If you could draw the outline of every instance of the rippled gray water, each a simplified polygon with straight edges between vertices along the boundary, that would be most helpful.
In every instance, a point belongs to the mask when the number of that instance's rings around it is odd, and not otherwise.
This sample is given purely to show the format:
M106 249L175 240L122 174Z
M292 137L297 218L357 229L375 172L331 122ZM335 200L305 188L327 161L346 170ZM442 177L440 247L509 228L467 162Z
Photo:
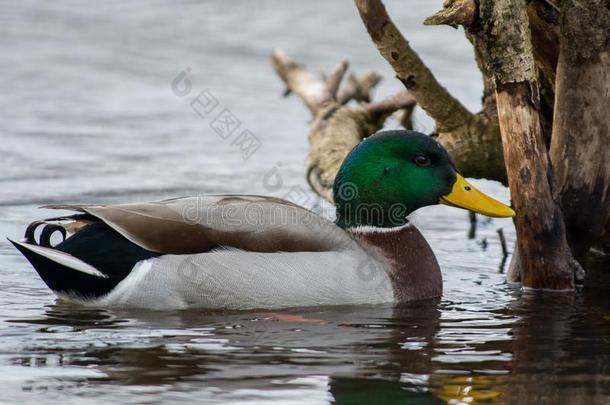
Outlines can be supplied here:
M526 294L506 286L497 229L503 228L511 251L515 233L509 220L480 220L476 237L468 240L469 221L464 211L435 206L420 211L413 218L435 250L443 269L445 292L442 300L416 303L404 308L370 307L295 309L284 311L298 321L274 321L268 313L141 312L86 309L57 302L23 258L6 241L0 241L0 399L4 403L149 403L159 401L198 401L225 403L438 403L608 403L610 399L610 305L603 293L592 290L574 294ZM267 59L273 47L281 47L316 70L329 69L340 59L348 58L355 69L375 69L387 77L377 93L387 96L401 87L369 41L351 2L221 2L109 1L97 3L62 0L53 2L0 0L0 236L20 237L27 222L50 214L35 207L46 203L139 201L218 192L245 192L271 194L313 205L302 172L306 153L307 111L297 98L281 99L282 88ZM436 1L388 1L391 14L443 83L471 109L477 110L482 85L468 44L461 33L448 28L421 26L421 21L441 5ZM205 89L261 140L262 147L245 162L238 147L220 138L210 127L211 118L197 116L188 103ZM170 86L175 77L189 67L192 87L187 95L177 96ZM482 188L506 201L507 191L495 183L479 182ZM273 170L281 176L281 187L271 187L265 178ZM430 120L418 113L417 129L431 130Z

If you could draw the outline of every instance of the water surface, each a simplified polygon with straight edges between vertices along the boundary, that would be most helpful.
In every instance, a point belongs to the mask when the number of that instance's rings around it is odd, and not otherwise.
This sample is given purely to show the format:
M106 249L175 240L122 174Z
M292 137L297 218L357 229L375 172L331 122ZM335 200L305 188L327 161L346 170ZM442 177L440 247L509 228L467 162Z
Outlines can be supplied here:
M435 251L443 269L445 291L442 299L416 303L403 308L378 307L298 308L283 312L307 320L295 322L277 321L267 312L209 313L204 311L154 312L88 309L57 302L25 260L6 241L0 241L0 401L4 403L137 403L192 401L215 403L444 403L610 403L610 304L602 292L590 291L573 294L524 294L506 285L497 230L502 228L511 251L515 235L510 220L479 220L476 236L470 240L467 213L444 206L421 210L413 217ZM107 1L97 4L65 0L52 2L0 0L0 131L0 236L20 237L27 222L55 213L37 209L38 205L65 202L100 203L151 200L208 193L237 192L272 194L312 207L316 202L303 179L308 114L299 99L281 99L282 87L267 60L272 49L279 46L317 71L330 69L339 59L348 58L356 70L375 69L385 77L377 93L380 98L401 88L367 37L351 2L211 1ZM469 44L461 33L446 27L422 27L421 20L441 6L439 1L388 1L388 10L442 82L473 111L477 111L482 87ZM213 116L198 116L189 105L204 89L218 101L218 111L226 108L261 141L262 147L245 161L240 149L212 131ZM192 87L181 96L172 90L173 79L188 68ZM476 184L506 202L508 193L501 185L483 181ZM423 132L432 130L431 121L418 111L415 127ZM281 183L269 183L270 172L280 175Z

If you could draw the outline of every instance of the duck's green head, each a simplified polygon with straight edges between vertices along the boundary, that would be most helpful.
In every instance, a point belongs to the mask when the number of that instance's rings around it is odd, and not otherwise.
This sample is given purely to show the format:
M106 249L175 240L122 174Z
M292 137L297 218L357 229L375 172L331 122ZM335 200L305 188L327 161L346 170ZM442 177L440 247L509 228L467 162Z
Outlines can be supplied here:
M337 224L344 228L361 226L384 227L393 227L407 224L407 215L419 208L440 203L471 210L488 216L499 217L510 217L516 215L511 208L484 194L467 182L457 171L448 154L441 145L429 136L414 131L395 130L380 132L364 140L348 154L337 174L334 185L334 198L337 208Z

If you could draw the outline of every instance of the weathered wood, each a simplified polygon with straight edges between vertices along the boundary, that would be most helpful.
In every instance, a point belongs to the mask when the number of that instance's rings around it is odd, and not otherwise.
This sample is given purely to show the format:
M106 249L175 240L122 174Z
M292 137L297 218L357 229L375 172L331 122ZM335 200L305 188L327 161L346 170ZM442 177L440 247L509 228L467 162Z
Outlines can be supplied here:
M370 98L370 90L380 81L376 74L352 75L346 85L341 87L340 83L347 69L347 61L342 61L326 79L318 78L309 73L303 64L298 63L290 58L283 52L278 50L272 56L272 63L276 71L285 83L289 92L297 94L308 107L312 114L308 139L310 147L306 163L306 178L314 191L329 202L333 202L332 191L335 176L346 155L364 138L380 129L387 117L396 111L404 108L412 110L415 100L404 90L385 100L353 106L344 105L351 99L361 100Z
M331 73L326 80L326 84L328 88L329 93L332 95L334 100L338 101L337 93L342 80L349 66L348 60L343 60L338 63L334 70Z
M471 118L472 114L439 83L428 68L391 21L381 1L373 0L356 0L356 4L365 25L378 50L393 68L397 76L418 101L419 105L428 112L428 114L439 123L439 131L449 130L466 124Z
M564 223L559 205L553 198L551 179L553 175L543 137L539 114L539 99L535 65L527 16L525 0L508 0L504 1L482 0L480 4L480 16L487 45L485 57L490 65L494 66L494 76L496 83L496 97L499 121L512 201L517 213L515 220L522 282L525 287L562 290L574 288L574 273L580 268L572 256L566 240Z
M361 102L371 102L371 91L381 80L381 76L371 70L360 74L350 74L346 82L338 89L337 100L340 104L345 104L352 99Z
M365 26L378 50L395 71L397 76L417 101L418 105L424 109L436 122L437 139L448 151L461 173L469 177L483 177L506 182L506 177L496 116L489 116L486 109L475 115L470 112L441 85L391 20L381 0L356 0L355 3Z
M567 0L562 3L561 46L557 71L556 98L550 156L555 170L556 190L561 196L561 202L567 229L567 236L574 256L580 259L585 255L594 242L600 238L610 217L610 117L608 107L610 103L610 8L604 0Z
M554 103L556 96L556 73L559 55L560 18L559 8L545 0L532 0L527 3L527 11L531 34L535 64L538 69L540 101L539 111L545 144L550 148L552 135ZM607 49L610 22L608 22L608 6L604 6L602 0L594 3L580 3L581 9L572 13L569 18L564 18L562 26L571 31L579 27L588 28L582 32L580 41L574 41L574 34L563 39L563 45L583 50L605 43ZM566 85L564 89L578 91L591 97L581 100L577 95L557 96L566 105L564 119L578 129L577 133L582 134L586 124L580 123L578 114L584 111L595 112L600 117L599 106L608 105L608 101L599 101L601 93L607 91L608 79L601 76L589 83L585 79L580 82L573 75L564 75ZM610 217L604 220L605 211L598 208L594 202L590 208L599 212L598 216L589 216L588 221L593 221L597 224L591 227L581 221L575 228L571 224L574 219L569 218L574 214L565 213L568 227L568 239L576 257L580 259L593 239L598 248L610 253ZM487 40L480 32L483 27L476 21L469 26L465 26L469 38L473 43L478 66L483 73L484 85L483 109L487 111L492 107L496 108L494 89L495 84L490 81L494 67L480 54L481 44ZM574 137L568 141L555 139L551 152L552 164L560 170L570 159L565 159L566 155L574 152L563 153L556 159L557 146L561 145L569 150L587 147L580 144L580 134L578 139ZM601 162L600 155L609 147L608 139L598 141L597 154L592 161ZM588 153L583 150L579 162L573 161L570 166L577 167L581 164L588 167L594 167L593 162L588 162L582 155ZM588 205L576 202L571 204L576 215L583 216L587 209L577 209ZM562 201L562 211L570 211L570 202ZM579 63L567 64L575 72L580 72ZM589 198L583 189L578 195L581 202ZM590 108L594 95L598 96L597 107ZM599 234L605 221L606 230ZM592 94L587 94L591 88L595 89ZM590 172L590 179L597 177ZM511 270L519 270L513 264ZM582 228L590 229L583 234ZM590 21L595 16L598 22ZM577 177L578 167L573 174ZM512 264L519 262L516 257ZM569 7L569 3L565 3L564 8ZM518 272L508 272L509 276ZM602 112L602 124L605 117ZM581 7L588 7L588 12ZM571 119L572 114L577 114Z
M532 99L532 94L528 82L502 85L497 92L498 113L513 204L517 213L516 224L521 264L521 279L524 286L535 288L568 289L573 287L574 276L570 265L571 259L565 238L565 233L560 209L552 198L550 186L548 182L549 168L546 152L543 147L542 131Z
M610 231L608 163L604 162L610 142L605 108L608 104L608 27L608 7L602 0L564 1L562 41L582 53L591 53L592 47L600 50L595 68L562 57L558 68L559 46L559 3L543 0L510 0L496 3L490 0L446 0L443 9L427 20L428 24L463 25L474 48L476 60L484 79L483 109L472 115L439 84L390 19L380 0L356 0L356 5L375 45L419 103L437 123L436 136L452 156L460 171L467 176L507 181L497 111L504 111L502 126L509 139L517 137L525 143L508 154L512 156L508 165L519 171L522 194L514 204L526 207L540 203L539 211L517 219L518 232L539 241L521 259L520 246L516 250L507 276L515 282L525 273L531 276L525 280L525 286L561 288L564 283L571 289L571 271L579 278L584 274L565 248L566 234L570 246L579 259L593 242L597 248L610 252ZM284 67L276 68L287 84L287 92L296 92L312 111L309 139L311 147L307 162L307 177L313 189L330 201L334 175L349 150L364 137L378 129L385 117L402 104L396 116L407 127L414 104L405 93L385 103L361 104L370 101L370 93L381 78L373 72L349 76L346 83L340 83L347 70L347 61L341 62L330 75L320 80L309 73L304 67L288 58ZM532 257L538 261L532 266L556 267L557 271L548 273L521 265ZM557 263L547 257L556 247L560 246ZM565 223L556 224L560 205L565 213ZM360 105L342 109L351 100L359 101ZM504 95L503 106L497 105L496 94ZM537 225L522 225L523 221L541 222ZM518 8L519 23L514 23L515 12ZM547 250L535 250L547 244ZM558 117L553 124L553 111ZM547 156L549 147L552 166ZM506 26L507 17L513 22Z
M531 30L532 41L534 58L540 75L547 83L552 92L555 81L555 75L559 53L559 15L558 11L545 1L541 0L528 2L527 9L528 19Z
M460 25L467 26L471 25L475 20L477 11L477 5L475 0L446 0L443 5L443 9L424 20L424 25L448 25L456 28Z
M538 70L540 101L540 115L545 143L549 147L552 131L553 113L555 94L555 75L559 51L559 13L553 6L543 0L533 0L528 3L527 7L528 19L531 30L534 59Z

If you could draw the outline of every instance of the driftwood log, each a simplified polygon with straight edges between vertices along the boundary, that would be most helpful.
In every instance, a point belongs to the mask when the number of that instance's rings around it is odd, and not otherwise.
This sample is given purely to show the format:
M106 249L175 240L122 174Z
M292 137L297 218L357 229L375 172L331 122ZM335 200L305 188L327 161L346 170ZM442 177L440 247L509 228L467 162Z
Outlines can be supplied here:
M415 100L405 89L390 98L377 102L370 102L371 91L380 80L379 76L371 72L358 75L351 75L346 83L341 83L348 67L348 61L341 61L330 74L323 77L316 77L309 72L304 65L293 60L280 49L272 54L272 63L277 73L286 85L285 95L293 93L299 96L310 110L312 118L308 137L310 148L306 164L306 177L312 189L326 200L332 202L332 189L336 173L347 154L364 138L372 134L382 127L386 119L393 113L399 110L405 110L407 117L415 104ZM346 105L351 100L359 101L359 105ZM403 114L403 120L410 121Z

